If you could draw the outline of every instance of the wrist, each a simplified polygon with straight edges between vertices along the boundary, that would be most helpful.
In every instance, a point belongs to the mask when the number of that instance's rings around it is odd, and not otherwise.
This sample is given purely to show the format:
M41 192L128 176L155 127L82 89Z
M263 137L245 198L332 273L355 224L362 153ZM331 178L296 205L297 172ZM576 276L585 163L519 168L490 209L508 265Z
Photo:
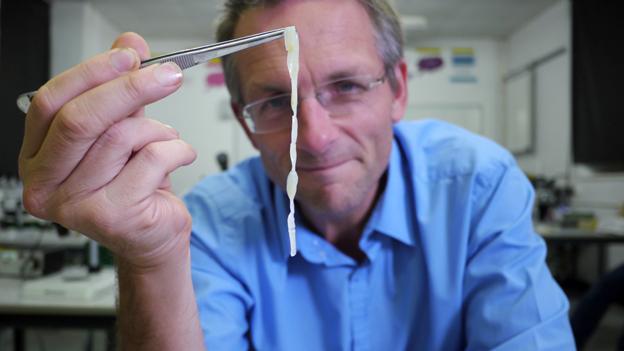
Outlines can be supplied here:
M145 252L138 254L115 255L115 259L120 273L132 275L148 275L157 274L160 272L169 272L177 267L184 267L188 266L190 255L190 231L173 235L169 240L150 252Z
M122 349L141 350L167 349L176 350L189 350L200 349L203 341L201 329L199 325L197 306L192 283L190 264L190 251L187 239L186 244L180 245L159 255L157 260L150 261L148 265L144 259L139 265L133 260L118 257L119 309L118 315L119 341Z

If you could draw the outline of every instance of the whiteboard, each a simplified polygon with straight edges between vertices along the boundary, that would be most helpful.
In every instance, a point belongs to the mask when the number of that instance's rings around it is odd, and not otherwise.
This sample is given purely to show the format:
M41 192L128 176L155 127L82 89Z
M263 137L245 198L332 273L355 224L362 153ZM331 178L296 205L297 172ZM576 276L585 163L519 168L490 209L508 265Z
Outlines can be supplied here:
M433 118L443 120L462 127L473 132L480 134L484 134L483 108L481 104L477 103L426 103L424 104L412 104L408 105L405 115L405 119L416 119Z
M504 100L505 108L503 142L506 147L514 154L523 154L530 153L534 150L533 113L532 88L532 72L527 70L511 77L504 82Z

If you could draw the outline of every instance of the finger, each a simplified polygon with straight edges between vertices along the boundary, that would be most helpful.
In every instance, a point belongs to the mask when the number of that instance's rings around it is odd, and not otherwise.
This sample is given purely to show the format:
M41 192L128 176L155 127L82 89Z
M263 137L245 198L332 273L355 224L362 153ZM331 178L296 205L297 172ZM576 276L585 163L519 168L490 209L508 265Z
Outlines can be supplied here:
M131 206L146 199L150 196L163 184L163 180L173 171L182 166L190 164L195 159L196 154L192 147L187 143L179 139L174 140L150 143L142 149L132 158L115 179L111 182L107 192L108 197L111 201L121 205Z
M141 117L139 118L126 118L112 126L103 134L96 141L67 180L63 183L64 193L71 197L74 194L88 193L108 184L121 171L133 154L140 150L149 143L177 139L179 135L176 130L156 120Z
M166 63L161 65L153 65L120 77L90 90L70 101L58 112L43 143L40 151L36 156L36 162L45 165L55 165L46 170L43 181L49 184L57 184L66 179L96 140L114 124L125 118L140 107L163 98L179 88L182 78L182 73L178 66L173 63Z
M167 175L161 182L158 188L159 189L164 190L170 192L172 191L172 185L170 175Z
M131 32L126 32L119 36L115 41L112 46L112 48L132 48L138 53L141 60L142 61L146 60L151 57L150 51L149 47L146 42L142 37L135 33ZM144 112L145 108L141 107L136 111L131 114L131 116L143 116L146 114Z
M52 120L61 107L69 101L85 91L117 77L124 73L138 68L140 60L137 53L132 49L116 49L100 54L64 72L49 81L39 89L34 97L26 117L25 134L20 157L28 159L35 155L39 149L47 133Z
M142 61L150 58L150 51L149 47L147 43L141 36L136 33L132 32L127 32L120 35L114 42L111 49L118 48L131 48L135 50L139 55L139 56Z

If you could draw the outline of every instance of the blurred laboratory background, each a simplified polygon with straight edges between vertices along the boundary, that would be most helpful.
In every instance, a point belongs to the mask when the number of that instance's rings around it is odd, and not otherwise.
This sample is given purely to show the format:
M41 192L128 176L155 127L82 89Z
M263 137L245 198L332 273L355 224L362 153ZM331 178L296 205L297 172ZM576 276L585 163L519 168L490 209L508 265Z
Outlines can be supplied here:
M624 295L612 302L596 292L604 283L624 285L624 274L616 269L624 264L624 121L621 115L621 86L624 81L624 55L622 41L624 30L614 1L560 0L394 0L393 4L399 11L406 38L405 56L409 69L409 104L405 119L436 118L446 120L490 138L511 150L536 188L535 228L549 246L548 264L571 301L572 316L581 302L606 312L596 317L597 328L583 331L587 350L613 350L624 329ZM0 350L105 350L114 348L115 280L112 257L106 250L77 233L28 215L23 210L16 162L23 131L24 116L14 103L18 94L37 88L53 76L91 56L108 49L118 33L134 30L146 38L154 55L213 42L214 22L219 15L220 1L194 0L0 0L0 111L2 123L0 135ZM148 115L175 127L198 151L198 160L172 175L173 190L181 195L198 181L256 153L232 116L219 62L211 62L186 71L183 87L176 94L147 108Z

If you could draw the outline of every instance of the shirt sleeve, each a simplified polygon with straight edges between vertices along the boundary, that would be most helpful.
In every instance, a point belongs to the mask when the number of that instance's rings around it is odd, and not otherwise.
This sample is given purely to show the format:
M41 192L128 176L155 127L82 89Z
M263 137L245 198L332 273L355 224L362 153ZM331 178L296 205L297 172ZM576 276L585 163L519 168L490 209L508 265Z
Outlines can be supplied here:
M205 251L194 245L190 251L193 257L192 276L201 325L204 335L204 342L207 349L230 350L249 350L249 325L246 317L251 304L251 298L239 281L235 278L213 257Z
M487 175L477 175L472 201L473 212L464 285L466 350L574 350L575 348L568 317L569 304L566 297L553 278L545 262L546 248L543 239L534 232L532 221L532 212L534 193L531 185L516 165L500 167Z
M249 339L249 324L247 318L253 305L253 300L236 265L237 260L231 257L232 253L227 250L228 245L229 227L217 218L217 211L211 210L210 202L205 198L187 196L185 200L190 211L193 216L193 230L191 236L191 272L198 309L199 317L204 336L204 344L208 350L248 350L250 346Z

